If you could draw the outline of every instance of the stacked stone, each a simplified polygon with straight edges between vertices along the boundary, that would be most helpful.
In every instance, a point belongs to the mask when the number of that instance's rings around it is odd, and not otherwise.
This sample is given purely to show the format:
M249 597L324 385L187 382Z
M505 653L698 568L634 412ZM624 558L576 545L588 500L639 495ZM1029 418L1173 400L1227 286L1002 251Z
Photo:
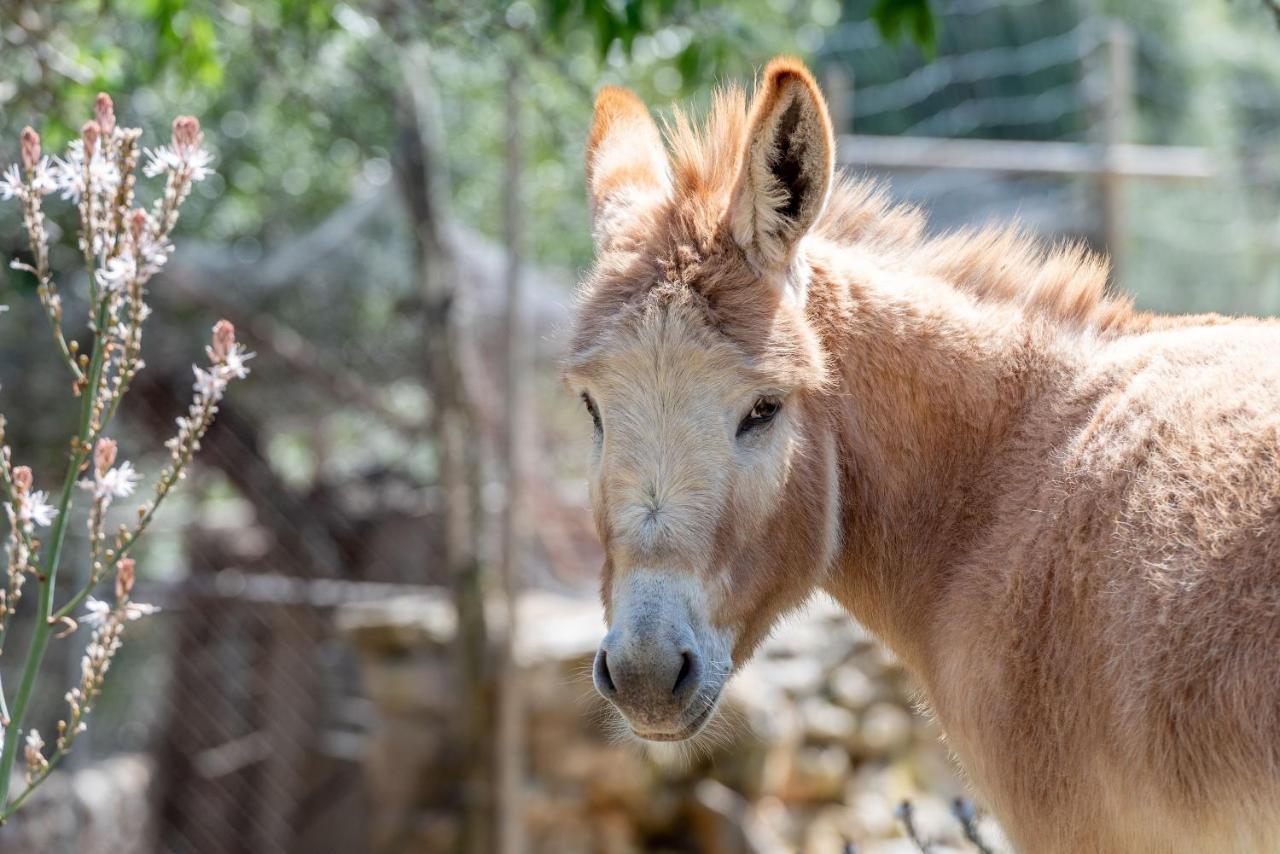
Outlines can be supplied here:
M153 781L153 766L146 757L131 754L113 757L74 772L58 771L51 775L0 831L0 854L74 851L80 854L111 854L147 851L153 848L154 832L149 791ZM21 784L15 774L14 789L21 792Z
M720 717L700 745L652 751L626 738L590 685L591 661L603 630L598 603L534 594L522 601L519 649L526 712L526 823L533 852L793 852L837 854L851 841L865 854L917 851L894 812L905 798L913 801L915 826L936 852L968 850L959 823L949 814L950 799L963 793L934 723L913 711L913 688L902 668L834 605L819 605L779 627L754 660L731 682ZM459 757L449 752L451 610L442 599L414 599L348 609L341 621L362 654L365 684L382 720L373 731L368 765L378 850L450 850L457 833Z

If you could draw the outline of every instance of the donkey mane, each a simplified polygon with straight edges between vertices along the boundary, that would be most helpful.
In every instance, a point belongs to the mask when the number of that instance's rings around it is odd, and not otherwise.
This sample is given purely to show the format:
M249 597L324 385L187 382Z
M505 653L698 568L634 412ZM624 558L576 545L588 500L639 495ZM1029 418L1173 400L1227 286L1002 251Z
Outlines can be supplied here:
M915 206L892 202L880 182L841 175L834 182L828 203L812 232L825 239L862 250L904 272L940 279L980 300L1017 304L1025 311L1074 329L1110 334L1149 327L1155 316L1134 311L1130 299L1108 294L1109 262L1076 241L1048 246L1017 226L967 228L939 236L926 235L926 214ZM665 130L671 154L674 208L692 205L724 211L738 179L750 126L746 93L739 86L717 89L706 119L700 123L676 106Z

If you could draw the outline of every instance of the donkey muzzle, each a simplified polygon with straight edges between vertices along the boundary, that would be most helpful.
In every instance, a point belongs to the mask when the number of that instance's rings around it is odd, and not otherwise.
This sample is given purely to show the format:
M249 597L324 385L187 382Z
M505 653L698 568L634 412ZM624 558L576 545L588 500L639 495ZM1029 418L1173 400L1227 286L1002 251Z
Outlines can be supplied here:
M593 678L596 689L620 711L638 737L661 741L681 740L696 734L711 716L727 673L727 650L718 632L711 630L699 590L684 576L653 571L632 571L615 585L612 624L594 659Z

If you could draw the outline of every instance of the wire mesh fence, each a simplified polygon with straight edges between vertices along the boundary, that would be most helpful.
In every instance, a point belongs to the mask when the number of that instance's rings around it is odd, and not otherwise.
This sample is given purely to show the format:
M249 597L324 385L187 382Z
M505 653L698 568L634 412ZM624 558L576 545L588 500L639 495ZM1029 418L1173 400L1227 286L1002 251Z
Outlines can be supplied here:
M1084 239L1118 258L1117 286L1154 310L1274 313L1280 306L1280 174L1274 144L1280 106L1275 86L1276 57L1268 36L1235 39L1229 47L1196 41L1185 19L1119 21L1090 13L1087 5L1029 2L953 4L941 10L939 56L930 59L886 46L859 2L846 3L845 21L826 35L821 54L832 105L844 132L887 139L870 163L860 161L856 136L844 150L848 165L886 178L894 196L926 207L937 230L1018 220L1047 237ZM988 162L1006 157L1006 164L978 166L967 156L949 164L942 145L930 163L906 157L893 164L894 141L901 136L926 139L1023 140L1097 146L1098 170L1070 167L1035 177L1018 150L1001 155L992 145ZM1155 144L1138 153L1117 182L1106 178L1105 145ZM1194 168L1156 175L1167 152L1196 157Z
M173 852L292 852L365 849L367 836L362 766L365 736L372 722L351 647L335 632L334 613L338 606L420 592L422 587L254 575L230 569L170 585L150 584L141 592L162 605L163 612L132 630L93 717L92 736L79 743L67 770L70 776L115 757L129 756L145 770L145 784L133 795L144 811L119 817L137 824L128 835L146 847L134 849ZM0 851L23 851L30 836L20 820L17 835L0 836ZM49 851L78 850L77 833L44 841ZM61 682L64 668L55 664L46 675L50 685ZM44 802L67 797L53 789ZM52 808L36 804L35 817Z

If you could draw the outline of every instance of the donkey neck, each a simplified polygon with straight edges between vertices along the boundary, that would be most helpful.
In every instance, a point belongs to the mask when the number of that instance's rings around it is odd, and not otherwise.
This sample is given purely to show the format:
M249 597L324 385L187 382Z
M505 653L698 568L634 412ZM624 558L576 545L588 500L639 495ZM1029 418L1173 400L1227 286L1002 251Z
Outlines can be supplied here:
M980 301L942 281L894 271L848 247L824 245L810 255L813 277L809 311L831 355L837 378L827 401L841 456L842 547L827 588L861 623L881 637L907 664L918 670L927 668L928 631L952 567L989 525L989 510L1003 487L994 460L1017 430L1031 402L1071 369L1073 343L1062 340L1047 321L1027 318L1014 304Z

